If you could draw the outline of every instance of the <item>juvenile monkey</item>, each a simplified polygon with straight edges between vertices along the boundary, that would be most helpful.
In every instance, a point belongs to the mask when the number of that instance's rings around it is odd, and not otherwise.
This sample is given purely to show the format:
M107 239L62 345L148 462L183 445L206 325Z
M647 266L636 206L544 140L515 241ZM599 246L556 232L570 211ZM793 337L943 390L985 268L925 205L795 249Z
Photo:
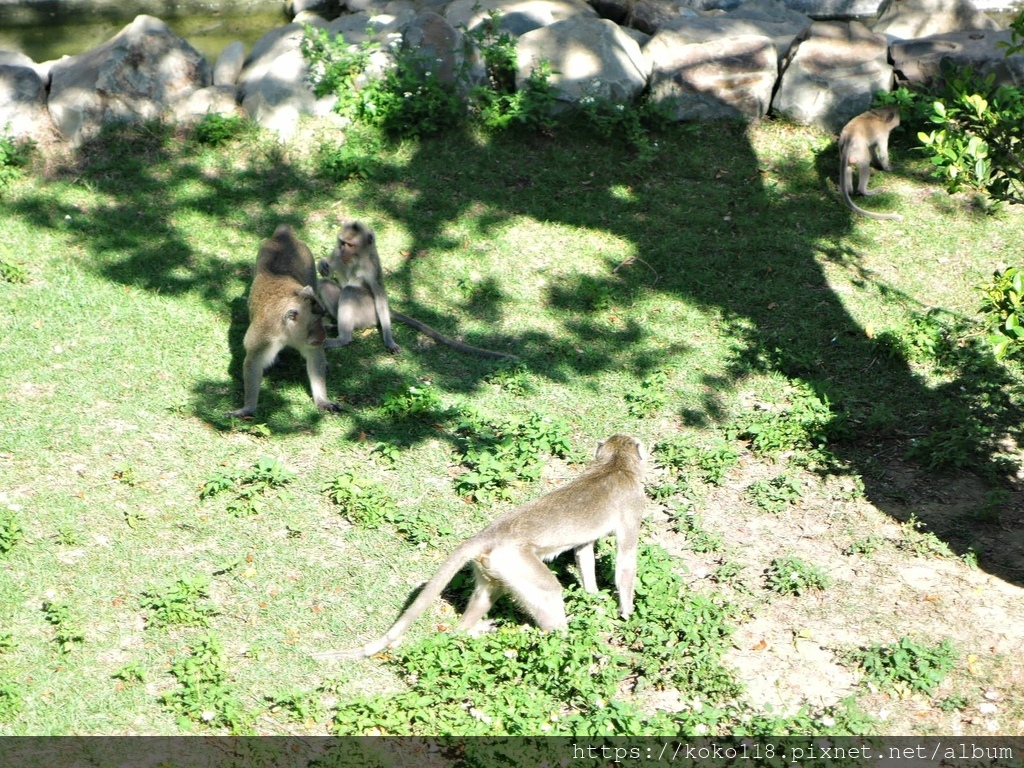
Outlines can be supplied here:
M891 170L888 153L888 142L890 134L900 123L900 112L897 106L887 106L866 111L850 120L844 127L839 135L840 162L839 185L844 202L854 212L874 219L901 219L900 214L885 214L870 212L859 207L850 199L853 187L850 165L855 164L858 169L858 192L865 196L875 195L879 190L868 190L867 186L873 163L885 171Z
M390 309L384 286L383 275L373 230L358 221L350 221L343 224L329 260L320 260L318 264L319 274L325 279L320 282L319 293L325 306L337 321L337 338L328 340L324 347L333 348L350 344L353 330L378 326L385 347L393 354L401 351L393 339L391 329L391 318L459 351L497 358L516 359L512 355L471 346L445 336L420 321Z
M544 563L572 548L586 592L597 592L593 545L596 540L613 533L617 540L615 575L621 617L626 618L632 613L639 530L645 502L643 483L646 455L642 442L626 435L616 435L598 444L595 462L573 481L506 513L483 530L459 545L384 636L357 649L317 654L318 658L355 658L373 655L396 643L467 562L472 562L476 586L459 626L463 630L469 630L487 613L496 598L506 590L545 632L568 627L560 585Z
M284 347L294 347L305 357L312 396L318 410L334 412L339 410L339 406L329 400L326 390L326 358L323 346L326 336L323 324L324 309L315 292L317 281L314 259L308 247L296 237L288 225L281 224L271 237L262 244L257 258L255 273L248 300L250 322L243 342L246 353L243 365L244 407L229 413L234 417L252 416L256 411L262 377Z

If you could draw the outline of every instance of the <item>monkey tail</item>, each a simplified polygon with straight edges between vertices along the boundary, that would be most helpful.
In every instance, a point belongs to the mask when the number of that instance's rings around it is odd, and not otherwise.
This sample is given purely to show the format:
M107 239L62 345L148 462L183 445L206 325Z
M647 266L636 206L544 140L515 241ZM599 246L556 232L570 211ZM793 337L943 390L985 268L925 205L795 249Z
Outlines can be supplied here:
M515 355L475 347L445 336L424 323L392 309L389 314L395 320L411 327L423 334L458 351L470 353L492 358L501 359L518 360Z
M851 193L853 183L847 154L844 149L841 154L839 185L842 197L849 209L865 217L882 220L902 220L902 216L894 213L890 214L875 213L861 208L852 200Z
M460 570L471 560L482 552L484 546L473 536L461 544L441 566L437 573L424 585L416 598L383 636L360 647L346 650L314 654L314 658L323 660L347 658L362 658L374 655L396 643L405 633L411 625L431 604Z

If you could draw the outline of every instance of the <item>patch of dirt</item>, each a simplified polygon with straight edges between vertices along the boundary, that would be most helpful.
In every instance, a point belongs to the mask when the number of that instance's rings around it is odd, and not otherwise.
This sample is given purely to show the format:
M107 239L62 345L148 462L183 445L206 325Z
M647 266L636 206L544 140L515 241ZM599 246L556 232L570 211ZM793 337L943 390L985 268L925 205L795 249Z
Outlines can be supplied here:
M724 595L742 611L726 662L746 685L745 699L758 706L771 705L775 712L792 713L804 706L816 711L854 696L882 734L1024 734L1024 538L1024 519L1018 494L1003 505L996 519L977 521L977 511L987 503L985 486L967 474L937 478L891 460L883 470L898 500L872 504L851 478L821 477L780 464L771 465L747 454L718 487L709 487L696 505L702 528L725 542L717 552L695 553L684 534L675 533L664 518L655 524L655 541L684 561L696 588ZM950 638L959 654L956 666L932 695L882 690L866 680L850 653L860 648L893 643L908 635L929 647ZM771 560L790 555L827 573L832 584L797 596L779 594L768 588L764 574ZM800 478L802 496L780 513L770 513L751 502L749 485L783 473ZM981 566L957 554L966 552L968 540ZM715 575L724 563L734 576Z

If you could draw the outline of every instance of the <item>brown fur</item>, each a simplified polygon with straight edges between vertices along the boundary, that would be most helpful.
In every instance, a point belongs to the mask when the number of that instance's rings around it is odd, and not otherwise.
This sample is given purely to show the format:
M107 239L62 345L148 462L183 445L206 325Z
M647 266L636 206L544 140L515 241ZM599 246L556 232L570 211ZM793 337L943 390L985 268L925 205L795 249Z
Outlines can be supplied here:
M871 218L892 220L903 218L898 214L883 214L867 211L856 205L851 198L853 186L850 168L852 163L858 167L858 192L866 197L876 194L879 190L868 190L867 186L873 163L885 171L891 170L888 154L889 135L900 123L899 109L893 105L866 111L850 120L839 135L840 163L839 185L844 202L852 211Z

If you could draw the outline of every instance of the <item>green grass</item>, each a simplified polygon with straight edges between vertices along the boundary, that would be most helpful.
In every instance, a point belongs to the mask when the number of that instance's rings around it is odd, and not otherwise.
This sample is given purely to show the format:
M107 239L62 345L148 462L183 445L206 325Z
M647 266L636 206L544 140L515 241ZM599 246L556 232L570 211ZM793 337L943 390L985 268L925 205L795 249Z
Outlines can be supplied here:
M874 205L904 212L903 224L852 219L830 184L837 158L827 136L771 121L750 129L725 122L674 127L657 137L657 162L639 165L627 151L569 132L488 140L468 133L388 145L360 163L361 177L338 183L315 174L315 156L244 130L214 147L158 126L112 131L71 158L36 159L0 196L0 263L19 265L25 279L0 281L0 623L10 641L0 648L0 734L173 734L200 729L322 733L375 707L380 695L415 700L402 667L375 661L325 667L310 654L374 638L456 543L506 508L547 490L601 439L619 431L678 448L677 477L703 487L725 481L739 458L859 476L867 498L884 511L901 512L876 464L880 449L898 457L909 449L920 466L967 470L997 488L1006 469L999 441L1021 433L1020 370L999 364L968 334L980 299L972 287L1001 262L1020 260L1021 215L988 216L929 187L923 162L906 161ZM461 354L397 327L403 354L392 358L372 332L329 354L328 392L345 405L341 415L322 415L313 408L298 355L285 354L264 380L257 420L243 425L225 414L240 405L244 299L258 246L282 221L293 225L318 257L326 254L342 218L360 218L375 227L393 306L469 343L516 353L519 368ZM780 732L802 726L747 707L720 655L729 632L711 583L687 605L724 628L716 635L677 639L670 612L639 602L654 620L614 653L645 643L668 654L647 686L678 688L707 704L683 724L654 719L615 679L593 682L616 701L606 715L615 732L702 726L728 733L742 721ZM536 481L502 475L499 494L473 494L460 478L483 473L463 423L524 428L545 417L555 420L570 449L531 452L521 467L554 466ZM388 498L381 525L367 526L323 490L341 477L365 483L348 501ZM440 624L455 623L439 606L410 631L408 659ZM957 555L968 551L971 534L921 517ZM998 549L984 551L978 566L1019 583ZM582 632L579 646L544 653L603 653L608 636ZM183 662L199 654L216 662L191 689ZM593 725L597 716L553 690L544 693ZM679 663L677 641L692 651L692 675ZM291 479L280 485L255 479L260 468ZM451 638L470 659L483 645ZM507 609L497 615L503 632L518 620ZM516 732L542 732L531 714ZM626 660L618 680L637 681ZM223 492L203 492L218 477Z

